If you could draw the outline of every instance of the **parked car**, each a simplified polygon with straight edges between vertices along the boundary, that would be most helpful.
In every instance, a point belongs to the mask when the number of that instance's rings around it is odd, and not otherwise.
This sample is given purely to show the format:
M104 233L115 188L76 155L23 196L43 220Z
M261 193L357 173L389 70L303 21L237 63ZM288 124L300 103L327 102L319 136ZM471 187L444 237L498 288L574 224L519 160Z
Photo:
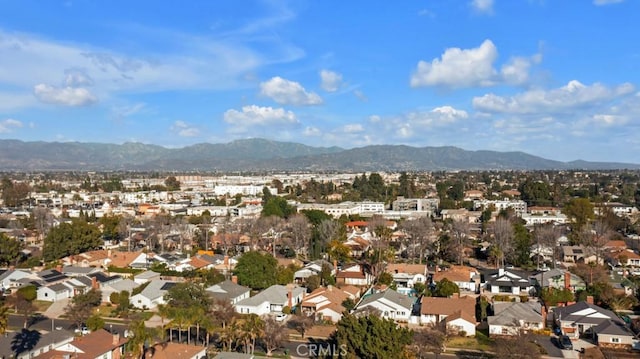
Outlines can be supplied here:
M75 329L74 332L78 334L86 335L90 333L91 331L84 325L83 325L80 327Z
M573 345L571 339L566 335L562 335L559 339L559 343L561 348L567 350L573 350Z
M282 313L278 313L277 315L276 313L275 319L276 321L281 322L285 321L287 317L287 314Z

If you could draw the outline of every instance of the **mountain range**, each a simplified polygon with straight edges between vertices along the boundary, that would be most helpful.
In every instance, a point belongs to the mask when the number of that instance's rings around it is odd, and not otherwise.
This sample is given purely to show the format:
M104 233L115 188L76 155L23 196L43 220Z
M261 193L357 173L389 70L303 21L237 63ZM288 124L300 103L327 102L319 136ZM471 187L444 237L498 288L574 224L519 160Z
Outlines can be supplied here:
M0 171L61 171L65 170L98 171L192 171L211 172L242 171L340 171L344 172L383 171L487 170L549 170L578 169L585 170L640 169L640 164L605 162L592 162L580 160L569 162L554 161L522 152L471 151L449 146L439 147L414 147L402 145L375 145L349 149L337 147L314 147L292 142L281 142L262 139L244 139L222 144L201 143L181 148L166 148L161 146L138 143L111 144L71 142L26 142L18 140L0 140Z

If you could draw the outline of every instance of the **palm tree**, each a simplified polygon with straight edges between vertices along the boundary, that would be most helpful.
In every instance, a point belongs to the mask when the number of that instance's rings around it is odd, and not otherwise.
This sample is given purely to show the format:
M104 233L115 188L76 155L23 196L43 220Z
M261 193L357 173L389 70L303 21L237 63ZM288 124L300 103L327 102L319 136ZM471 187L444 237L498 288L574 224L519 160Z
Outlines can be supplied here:
M240 335L240 328L237 320L233 320L221 329L220 334L220 339L223 345L223 350L229 351L233 351L236 347L232 345L235 341L239 339Z
M161 334L158 329L147 328L143 318L137 318L130 323L129 328L131 335L127 344L127 348L130 352L133 358L144 358L145 351L145 347L151 347L161 338Z
M203 316L201 319L200 325L205 332L205 341L204 345L208 348L210 341L210 337L211 333L215 331L218 327L214 320L209 316Z
M241 336L245 345L245 353L250 354L254 354L256 340L263 335L264 329L264 321L260 317L255 314L251 314L243 318L240 328Z
M0 306L0 335L6 334L5 333L8 327L9 311L9 307L2 305L4 306Z

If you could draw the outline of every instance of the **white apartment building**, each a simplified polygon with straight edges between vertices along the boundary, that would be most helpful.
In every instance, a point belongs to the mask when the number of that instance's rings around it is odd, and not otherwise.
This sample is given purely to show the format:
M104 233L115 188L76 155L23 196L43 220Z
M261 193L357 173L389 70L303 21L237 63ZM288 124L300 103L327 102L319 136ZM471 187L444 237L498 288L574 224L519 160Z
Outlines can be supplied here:
M488 208L493 205L496 211L505 210L509 208L513 208L517 216L521 216L527 213L527 205L525 201L521 200L510 200L506 199L502 200L489 200L483 199L481 200L476 200L473 202L474 206L474 210L479 210Z

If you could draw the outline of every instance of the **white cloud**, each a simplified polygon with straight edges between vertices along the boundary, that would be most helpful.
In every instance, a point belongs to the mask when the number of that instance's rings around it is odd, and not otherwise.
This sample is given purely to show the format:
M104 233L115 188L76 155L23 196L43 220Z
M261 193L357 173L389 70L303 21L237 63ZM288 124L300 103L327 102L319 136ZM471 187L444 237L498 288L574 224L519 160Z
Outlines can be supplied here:
M458 121L467 119L469 116L467 112L463 110L458 110L450 106L441 106L443 107L438 107L426 112L422 111L408 113L405 117L408 122L412 125L427 126L439 126L454 123Z
M195 137L199 135L200 134L200 130L195 127L191 126L185 122L177 119L171 127L171 131L177 134L182 137Z
M0 133L9 133L13 131L13 129L18 128L22 128L23 126L22 122L14 119L6 119L2 121L0 121Z
M529 71L533 64L539 64L542 60L542 54L535 54L529 57L513 57L498 70L493 66L498 57L497 48L491 40L485 40L479 47L470 49L450 48L446 49L439 59L434 59L430 62L419 61L416 71L412 74L410 82L412 87L435 86L458 88L479 86L484 87L502 84L519 85L525 84L529 79Z
M45 84L39 84L34 87L34 94L38 100L44 103L67 106L71 106L73 107L90 105L97 102L97 98L88 90L86 88L76 87L58 87Z
M311 92L307 92L300 83L284 79L278 76L276 76L267 81L260 84L261 94L270 98L280 104L288 104L300 106L307 105L318 105L323 103L322 99L318 94Z
M593 0L593 4L597 6L609 5L612 4L621 3L625 1L626 0Z
M321 88L328 92L334 92L338 90L342 84L342 75L333 71L327 70L320 70L321 84Z
M303 131L303 135L305 136L312 137L320 136L322 133L322 132L319 128L311 126L307 126Z
M292 111L288 111L282 108L262 107L254 105L244 106L241 111L233 109L227 110L224 114L224 121L232 125L232 132L245 132L253 127L260 126L289 125L296 125L299 123L295 115Z
M493 14L493 9L494 1L492 0L471 0L470 5L476 12L484 14Z
M587 86L575 80L570 82L565 86L547 91L538 89L532 90L509 97L505 97L491 94L473 98L473 105L478 111L493 113L508 113L517 114L540 113L554 113L572 111L576 109L597 105L630 94L634 91L634 86L628 83L611 88L599 83Z
M354 90L353 93L359 100L363 102L367 102L368 101L368 97L360 90Z
M66 86L71 87L84 87L93 86L94 82L92 78L86 74L83 70L75 69L68 69L64 71L65 75L65 79L64 82Z
M493 64L498 55L496 47L491 40L485 40L479 47L471 49L449 48L445 50L440 59L434 59L431 63L424 61L419 61L417 68L411 78L411 86L415 87L426 86L464 87L477 86L488 86L494 83L494 78L496 74Z
M348 124L343 126L342 131L346 133L359 133L364 131L364 127L360 124Z

